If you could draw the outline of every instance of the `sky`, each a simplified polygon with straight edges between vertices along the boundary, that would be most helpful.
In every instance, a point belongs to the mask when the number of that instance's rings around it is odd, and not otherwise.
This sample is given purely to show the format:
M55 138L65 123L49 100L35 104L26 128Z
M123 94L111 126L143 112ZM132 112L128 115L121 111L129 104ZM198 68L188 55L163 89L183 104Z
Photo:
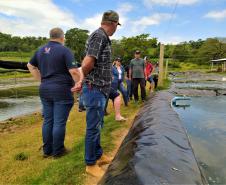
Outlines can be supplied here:
M14 36L43 36L48 37L49 30L54 27L60 27L65 31L74 28L86 29L92 32L100 26L101 19L103 12L110 10L114 10L119 13L121 26L118 26L116 33L110 38L115 39L120 39L123 37L130 37L145 33L150 35L150 37L156 37L161 42L166 44L171 43L175 44L180 42L193 40L204 39L212 37L226 37L226 0L0 0L0 32L11 34Z

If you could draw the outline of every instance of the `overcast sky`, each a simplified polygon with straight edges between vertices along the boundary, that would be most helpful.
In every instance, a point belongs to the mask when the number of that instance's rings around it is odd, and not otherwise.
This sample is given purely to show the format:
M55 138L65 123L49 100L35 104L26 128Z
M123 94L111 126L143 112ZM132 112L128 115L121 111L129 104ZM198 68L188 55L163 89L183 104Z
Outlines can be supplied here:
M138 35L143 33L147 33L151 35L151 37L157 37L159 41L166 43L176 43L184 41L203 39L210 37L226 37L226 0L0 0L0 32L21 36L44 36L48 37L48 31L53 27L62 27L65 31L75 27L92 31L99 27L102 14L104 11L112 9L118 12L120 16L120 21L122 25L112 38L119 39L124 36L127 37Z

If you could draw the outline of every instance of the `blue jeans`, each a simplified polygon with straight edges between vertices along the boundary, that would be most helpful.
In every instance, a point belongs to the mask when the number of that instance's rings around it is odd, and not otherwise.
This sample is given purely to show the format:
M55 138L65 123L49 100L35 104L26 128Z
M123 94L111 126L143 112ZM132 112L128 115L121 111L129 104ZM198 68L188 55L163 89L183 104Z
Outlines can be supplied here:
M83 99L82 95L83 97L82 92L79 96L79 109L84 110L85 110L85 108L83 104Z
M44 154L49 155L58 155L62 153L64 149L65 128L66 124L69 114L74 102L74 100L62 100L56 101L43 98L41 98L41 100L43 108L43 114L44 120L42 128L43 146L43 150Z
M102 156L103 151L101 146L100 143L100 131L103 124L104 112L104 110L106 102L106 98L103 93L98 90L97 88L93 87L89 87L89 86L85 84L82 89L84 106L85 106L86 110L86 127L85 148L85 161L87 165L94 165L98 159Z
M153 76L149 76L147 79L148 82L149 80L149 83L154 83L154 81Z

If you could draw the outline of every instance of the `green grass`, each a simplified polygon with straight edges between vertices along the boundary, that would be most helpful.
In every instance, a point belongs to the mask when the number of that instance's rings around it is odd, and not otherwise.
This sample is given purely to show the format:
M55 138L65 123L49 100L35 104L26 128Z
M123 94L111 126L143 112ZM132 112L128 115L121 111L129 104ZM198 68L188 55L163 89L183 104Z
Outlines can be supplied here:
M0 60L6 61L23 62L27 63L30 59L33 54L33 53L15 52L0 52ZM13 70L0 68L0 79L13 78L14 78L16 74L17 79L18 78L26 77L30 77L31 76L27 70L27 72L25 71L22 72L22 70L17 70L11 69Z
M6 131L10 132L15 131L12 129L12 125L13 127L17 126L15 127L22 126L30 126L34 124L36 122L40 122L42 119L42 117L40 113L34 113L29 115L23 116L22 116L15 118L11 118L3 122L0 122L0 132L2 132Z
M34 115L29 118L24 117L24 122L30 121L30 124L23 123L23 121L19 120L22 124L13 132L0 133L0 139L5 142L0 142L0 158L1 156L0 165L0 182L3 184L63 184L84 184L85 178L84 149L85 121L85 112L79 113L77 110L77 104L72 109L67 125L67 131L64 145L73 151L69 154L59 159L55 160L50 158L44 160L41 156L41 152L37 149L42 145L41 132L41 115ZM116 122L114 119L114 114L112 104L109 102L108 112L112 112L111 114L105 117L105 123L101 133L101 142L104 152L111 152L115 147L114 141L119 138L113 134L119 131L126 130L129 128L137 112L143 103L135 104L132 101L128 107L121 106L121 114L129 119L125 122ZM29 156L27 160L21 161L15 161L15 156L21 153L23 153ZM16 120L13 120L11 124L17 124Z
M0 60L7 61L22 62L28 63L27 62L32 58L30 57L10 57L4 56L6 57L0 57Z
M84 173L85 169L83 153L84 149L84 139L83 139L79 141L81 142L76 143L76 144L73 149L73 152L62 158L52 162L53 163L43 170L41 174L37 177L29 178L31 177L26 177L22 180L22 184L41 184L45 185L54 184L59 184L63 185L74 184L78 185L83 184L84 180Z
M33 76L28 72L24 73L26 72L17 72L16 70L14 71L1 73L1 70L0 73L0 79L5 79L16 78L14 77L18 78L22 78L31 77Z
M30 86L26 87L23 87L13 88L5 90L0 90L0 97L9 97L20 98L28 96L38 96L39 92L38 94L38 87L36 86Z
M27 62L29 61L33 54L33 52L27 52L29 53L21 52L0 52L0 60L8 61L23 62Z
M156 87L156 91L165 90L169 88L171 84L171 81L168 79L164 79L163 81L163 85L162 86L158 86Z
M169 64L169 71L176 71L180 72L187 71L204 71L202 72L208 71L210 70L210 66L205 64L203 65L198 64L191 62L182 62L174 61L170 61Z

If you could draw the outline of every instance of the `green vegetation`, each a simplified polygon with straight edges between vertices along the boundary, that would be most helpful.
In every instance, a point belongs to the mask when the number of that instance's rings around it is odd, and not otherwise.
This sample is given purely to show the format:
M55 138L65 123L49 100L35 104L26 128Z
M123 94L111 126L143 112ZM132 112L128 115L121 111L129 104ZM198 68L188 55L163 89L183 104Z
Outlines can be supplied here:
M76 28L74 28L69 30L68 30L65 35L66 41L65 43L67 47L71 48L74 53L75 58L78 63L82 63L81 62L84 56L85 47L85 43L88 37L88 30L84 30Z
M6 132L4 131L12 132L14 131L14 127L16 128L22 126L29 126L35 123L36 122L38 122L42 120L42 118L41 113L36 112L36 113L31 114L23 116L20 116L15 118L11 118L3 122L0 122L0 132Z
M18 160L23 161L28 159L28 155L22 152L17 154L16 154L14 158L16 159L14 160Z
M14 78L18 78L31 77L31 74L27 71L23 71L23 72L19 70L5 70L0 68L0 79L5 79Z
M6 52L0 52L0 60L7 61L23 62L26 62L27 63L30 59L33 54L33 52L23 52L17 51L11 52L13 51L8 52L4 51Z
M67 131L65 141L66 147L72 150L69 154L56 160L51 158L43 159L42 156L41 151L38 150L42 144L41 133L41 116L40 114L18 118L11 121L11 126L4 130L2 134L0 131L0 138L5 141L0 143L1 148L0 153L1 158L0 163L0 174L1 172L0 181L4 184L77 184L75 185L84 184L85 178L84 149L85 119L85 112L79 113L77 110L77 103L74 108L73 107L67 123ZM129 119L125 122L116 122L114 119L114 112L105 117L105 123L102 132L102 145L106 153L111 152L115 147L115 141L121 137L123 132L126 132L131 125L132 121L142 104L143 103L135 104L131 102L129 107L122 106L121 114ZM113 112L112 103L109 103L108 112ZM15 160L15 155L16 157L21 160ZM25 155L26 160L22 160ZM30 121L30 125L26 123ZM16 129L13 125L17 125Z
M133 57L134 59L134 51L138 49L141 50L142 54L142 56L149 56L152 58L158 58L159 54L159 49L156 38L150 38L150 35L148 34L142 34L137 36L128 38L124 37L120 40L113 40L112 43L113 58L120 57L121 57L123 61L121 62L125 65L129 64L130 61Z
M156 91L165 90L169 88L171 84L171 81L168 79L164 79L163 81L163 85L162 86L158 86L156 87Z
M205 40L200 39L196 41L183 42L176 45L170 45L172 44L165 45L164 57L169 59L174 62L168 65L174 69L184 70L203 69L208 69L209 61L213 59L223 58L226 57L226 47L225 38L209 38ZM122 65L128 65L130 60L134 57L134 52L137 48L142 51L142 56L149 56L152 62L157 62L159 56L159 52L160 44L156 38L151 38L149 34L142 34L132 37L124 37L120 40L112 40L112 50L113 58L118 57L122 57ZM47 38L39 37L15 37L8 34L0 33L0 60L4 60L15 61L22 62L20 61L28 62L33 54L40 46L45 44L48 40ZM72 28L65 33L66 41L66 46L70 48L74 53L75 59L79 64L84 56L85 41L88 37L89 31L77 28Z
M206 72L210 70L210 65L206 64L199 64L192 62L186 61L188 62L181 62L177 60L171 60L170 58L168 66L168 71L181 71L179 72L186 71L191 71L189 70L196 71L204 71Z
M29 52L33 51L39 47L41 45L42 45L47 42L48 39L44 37L24 37L12 36L9 34L5 34L0 32L0 52L10 51L23 52Z
M27 87L23 87L13 88L5 90L0 90L0 97L12 97L10 98L14 97L21 98L28 96L38 96L38 87L36 86L31 86Z

